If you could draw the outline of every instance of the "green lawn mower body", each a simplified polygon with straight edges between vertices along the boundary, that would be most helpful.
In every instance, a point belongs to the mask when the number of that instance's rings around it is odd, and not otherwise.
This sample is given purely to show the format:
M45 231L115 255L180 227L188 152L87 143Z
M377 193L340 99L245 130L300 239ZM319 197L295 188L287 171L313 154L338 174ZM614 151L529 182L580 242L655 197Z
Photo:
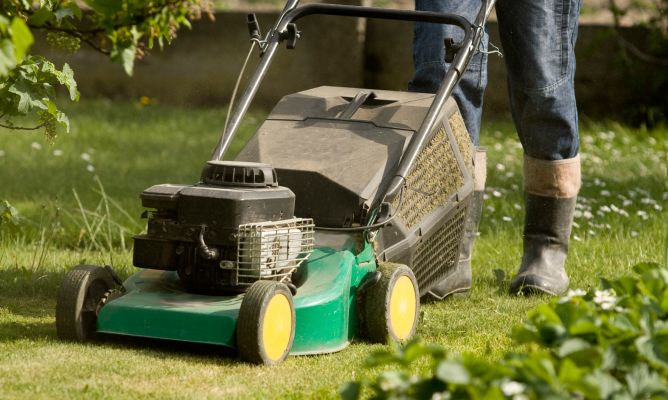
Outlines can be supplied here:
M101 309L98 318L97 331L103 333L126 335L221 345L236 349L236 322L244 294L221 296L194 294L183 289L176 272L151 270L146 269L135 274L123 283L126 294L110 302ZM320 247L315 249L307 261L299 268L304 268L301 274L307 275L293 299L296 312L296 326L294 340L290 354L318 354L341 350L357 335L358 319L356 300L357 290L366 276L377 269L372 248L367 244L357 255L352 239L343 241L341 248Z
M461 116L450 94L481 40L484 23L494 3L485 1L474 24L451 14L320 4L297 7L297 0L290 0L266 40L261 40L255 18L249 18L249 31L264 54L212 157L195 185L162 184L148 188L140 196L148 218L147 233L134 237L133 264L141 270L122 283L110 267L78 266L71 270L60 289L56 313L57 334L63 339L85 341L103 334L123 335L212 344L236 349L245 361L277 365L289 354L318 354L340 350L357 337L376 342L408 340L414 335L419 317L419 298L455 268L473 185L473 149ZM436 94L329 87L321 87L284 96L234 161L221 161L280 42L292 49L300 35L294 22L311 13L456 24L466 33L462 43L446 42L446 53L454 63Z

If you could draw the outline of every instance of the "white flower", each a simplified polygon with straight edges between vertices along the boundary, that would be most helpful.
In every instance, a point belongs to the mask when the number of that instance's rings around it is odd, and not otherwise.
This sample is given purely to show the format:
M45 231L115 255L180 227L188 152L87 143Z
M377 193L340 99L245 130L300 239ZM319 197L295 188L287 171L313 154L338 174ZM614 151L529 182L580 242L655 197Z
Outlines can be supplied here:
M658 204L654 204L654 206L653 206L656 211L662 211L663 207L662 206Z
M631 237L636 237L638 236L638 232L636 231L631 231L630 234Z
M501 151L503 149L503 145L500 143L496 143L494 146L494 150L499 151Z
M490 205L491 206L487 206L486 208L489 212L493 213L495 210L495 208L494 207Z
M604 212L605 213L609 212L611 211L610 207L607 206L607 205L603 205L605 206L600 207L600 211Z
M525 386L521 383L514 381L508 381L501 384L501 390L505 396L514 396L522 394L525 390Z
M586 219L590 219L593 218L593 214L588 210L585 210L583 213L583 217Z
M578 241L578 242L582 240L579 236L575 235L573 235L573 240Z
M81 159L87 162L90 162L92 159L91 155L88 153L85 152L81 154Z
M600 190L600 195L603 196L608 197L612 194L607 190L602 190L601 192Z
M500 191L496 190L495 189L492 193L493 196L499 198L503 195L502 194Z
M596 290L595 295L593 299L594 303L598 304L603 310L610 310L614 309L617 301L617 299L615 291L611 289L609 290Z
M451 398L451 397L450 393L446 392L437 392L432 394L431 400L447 400Z
M514 203L513 205L514 209L519 210L521 210L521 205L518 203Z
M632 203L632 201L627 199L624 199L623 202L623 206L626 207L631 205Z
M5 155L6 154L4 150L0 150L0 157L4 157Z
M506 168L505 165L501 164L502 163L497 163L495 167L497 171L505 171Z
M63 155L63 151L60 149L57 149L53 150L53 155L57 157L59 157Z
M572 290L568 290L567 294L559 300L559 303L566 303L577 297L582 297L586 295L587 293L585 290L581 289L577 288L579 289Z
M32 142L31 144L31 148L35 150L41 150L42 146L40 143L36 142Z
M511 222L512 220L512 218L508 216L504 216L503 215L502 220L506 222Z
M95 167L91 164L89 164L89 166L88 164L86 168L87 170L87 171L91 172L91 173L95 171Z

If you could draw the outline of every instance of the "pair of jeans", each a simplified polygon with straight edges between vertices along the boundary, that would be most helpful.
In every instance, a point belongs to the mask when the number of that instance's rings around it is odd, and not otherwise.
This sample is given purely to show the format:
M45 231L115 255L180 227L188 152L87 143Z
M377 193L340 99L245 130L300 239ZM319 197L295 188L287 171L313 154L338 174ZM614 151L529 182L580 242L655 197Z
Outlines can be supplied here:
M545 160L559 160L575 157L579 150L578 120L574 88L575 58L574 48L577 35L577 21L581 0L497 0L496 9L502 48L508 74L507 82L512 116L525 153L534 158ZM436 92L449 65L444 61L444 39L450 37L458 41L463 38L463 32L458 27L427 23L415 23L413 58L416 72L409 85L409 90L419 92ZM483 96L487 81L487 54L479 51L473 58L460 83L453 93L474 144L478 146L482 111ZM473 21L481 5L481 0L415 0L417 10L455 13ZM480 48L486 51L488 39L486 34Z

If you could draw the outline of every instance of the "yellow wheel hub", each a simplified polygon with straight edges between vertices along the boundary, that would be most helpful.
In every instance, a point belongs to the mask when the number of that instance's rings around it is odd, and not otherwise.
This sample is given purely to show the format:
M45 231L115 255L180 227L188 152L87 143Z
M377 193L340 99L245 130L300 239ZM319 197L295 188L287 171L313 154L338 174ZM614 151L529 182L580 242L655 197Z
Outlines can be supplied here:
M412 281L409 277L404 275L398 278L391 292L390 303L390 318L389 325L392 332L397 339L402 340L408 339L414 325L416 317L416 291Z
M267 305L262 324L262 342L264 350L268 358L274 361L280 359L288 347L292 331L292 314L290 304L288 298L283 294L279 293L272 298Z

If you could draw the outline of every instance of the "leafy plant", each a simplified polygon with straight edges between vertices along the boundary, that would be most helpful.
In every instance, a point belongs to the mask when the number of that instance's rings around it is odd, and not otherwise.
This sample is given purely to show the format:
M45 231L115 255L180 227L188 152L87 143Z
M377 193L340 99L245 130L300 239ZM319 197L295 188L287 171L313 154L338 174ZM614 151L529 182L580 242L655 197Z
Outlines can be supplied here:
M190 20L199 19L203 12L211 16L212 4L210 0L88 0L81 2L73 0L41 0L36 3L29 0L8 0L0 2L0 127L18 130L33 130L43 128L48 138L55 137L57 126L69 131L69 122L65 114L59 110L55 102L55 87L61 85L67 90L70 100L77 102L79 95L72 70L67 63L60 69L47 59L29 53L34 40L33 31L43 31L49 44L70 52L76 52L83 43L108 56L114 61L122 64L127 74L132 75L135 59L142 57L147 49L153 48L156 42L160 48L172 41L181 27L190 27ZM29 127L19 126L15 120L28 116L40 122L35 126Z
M21 218L19 213L17 209L12 206L8 201L4 200L0 200L0 232L4 228L11 230L17 230L20 226L21 222Z
M526 345L527 352L509 352L499 363L491 363L468 356L449 356L443 348L415 340L402 347L375 352L366 361L368 367L399 367L398 371L386 370L374 379L348 383L341 390L342 397L348 399L360 398L365 390L372 391L372 398L422 398L507 399L579 398L596 399L668 398L668 268L651 263L635 265L636 276L610 280L602 279L599 287L588 291L572 290L564 297L539 306L530 312L526 321L514 329L512 336L517 345ZM414 374L410 372L420 358L427 358L430 369L426 375Z

